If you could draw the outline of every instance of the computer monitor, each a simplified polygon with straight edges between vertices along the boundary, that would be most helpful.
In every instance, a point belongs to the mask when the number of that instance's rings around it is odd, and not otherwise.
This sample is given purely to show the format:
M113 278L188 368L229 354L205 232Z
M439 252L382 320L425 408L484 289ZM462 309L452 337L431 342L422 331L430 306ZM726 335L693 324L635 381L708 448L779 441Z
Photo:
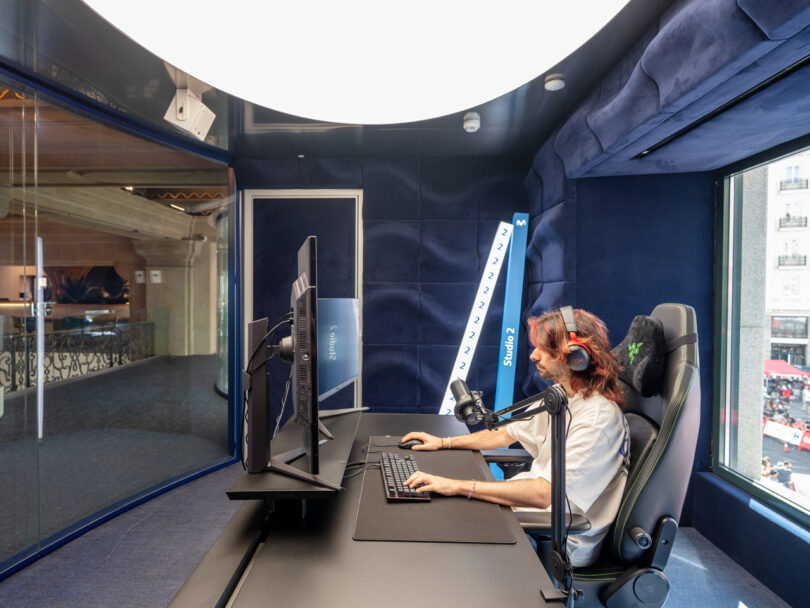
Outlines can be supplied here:
M292 364L291 396L295 421L302 426L302 443L309 460L311 473L317 475L319 471L318 360L318 318L317 277L317 244L315 236L308 236L298 252L298 278L292 283L290 303L293 314L293 324L290 343L282 339L280 356Z
M297 277L290 286L291 333L276 344L265 344L275 334L273 329L267 331L268 319L259 319L249 325L249 350L259 363L248 364L248 382L251 387L248 396L247 470L252 473L273 470L325 485L318 477L320 469L319 447L322 442L320 434L331 440L332 435L319 419L317 261L317 237L308 236L297 253ZM302 427L301 447L272 457L270 444L272 438L267 380L267 358L275 354L292 365L289 399L292 403L294 421ZM307 455L308 471L290 468L288 463L303 455ZM262 371L260 376L255 375L260 367ZM275 327L286 324L282 321ZM356 328L353 335L358 336Z

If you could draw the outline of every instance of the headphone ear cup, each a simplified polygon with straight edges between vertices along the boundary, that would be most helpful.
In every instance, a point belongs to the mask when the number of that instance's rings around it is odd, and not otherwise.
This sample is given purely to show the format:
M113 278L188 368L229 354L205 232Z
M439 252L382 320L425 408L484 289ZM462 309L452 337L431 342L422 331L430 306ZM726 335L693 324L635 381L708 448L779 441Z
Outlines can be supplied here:
M590 366L590 356L587 350L583 346L575 344L569 344L569 353L566 357L566 361L569 368L573 371L579 372L584 371Z

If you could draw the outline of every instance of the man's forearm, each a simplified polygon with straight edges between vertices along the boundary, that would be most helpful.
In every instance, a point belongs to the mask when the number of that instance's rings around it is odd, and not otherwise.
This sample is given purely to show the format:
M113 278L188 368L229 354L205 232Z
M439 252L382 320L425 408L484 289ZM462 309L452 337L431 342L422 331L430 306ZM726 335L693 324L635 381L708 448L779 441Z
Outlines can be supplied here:
M543 478L508 481L490 482L476 481L473 490L473 482L469 480L458 480L458 486L457 495L466 496L477 499L509 506L547 509L551 500L550 484Z
M516 441L507 433L505 428L501 428L493 431L485 430L466 435L455 436L450 438L442 438L443 448L472 449L482 450L499 448L508 446Z

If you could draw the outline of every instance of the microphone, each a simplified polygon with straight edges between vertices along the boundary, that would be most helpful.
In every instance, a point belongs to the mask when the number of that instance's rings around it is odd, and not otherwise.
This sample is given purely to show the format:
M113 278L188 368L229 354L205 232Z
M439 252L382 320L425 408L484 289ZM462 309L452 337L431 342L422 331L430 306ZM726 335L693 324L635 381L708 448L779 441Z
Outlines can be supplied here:
M564 388L559 384L552 385L540 394L528 398L496 412L486 409L481 400L482 393L478 391L471 391L464 380L458 379L450 383L450 389L455 400L454 415L460 421L469 425L473 425L483 421L489 431L514 421L530 418L542 411L554 414L567 404L567 395ZM511 414L517 411L511 418L505 418L505 414ZM537 409L528 409L535 406Z
M454 414L457 419L469 425L474 425L482 420L485 411L480 399L482 393L475 391L471 391L465 381L461 379L457 379L450 384L450 388L456 403L454 409Z

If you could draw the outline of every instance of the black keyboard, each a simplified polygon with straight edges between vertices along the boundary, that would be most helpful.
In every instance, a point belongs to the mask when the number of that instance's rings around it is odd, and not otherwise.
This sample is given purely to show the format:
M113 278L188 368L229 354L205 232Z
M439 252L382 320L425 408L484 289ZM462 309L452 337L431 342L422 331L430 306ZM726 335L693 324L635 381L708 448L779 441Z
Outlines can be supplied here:
M403 501L430 501L430 494L406 487L402 484L414 473L419 470L413 456L409 455L403 458L396 453L380 452L380 468L382 473L384 489L388 502Z

